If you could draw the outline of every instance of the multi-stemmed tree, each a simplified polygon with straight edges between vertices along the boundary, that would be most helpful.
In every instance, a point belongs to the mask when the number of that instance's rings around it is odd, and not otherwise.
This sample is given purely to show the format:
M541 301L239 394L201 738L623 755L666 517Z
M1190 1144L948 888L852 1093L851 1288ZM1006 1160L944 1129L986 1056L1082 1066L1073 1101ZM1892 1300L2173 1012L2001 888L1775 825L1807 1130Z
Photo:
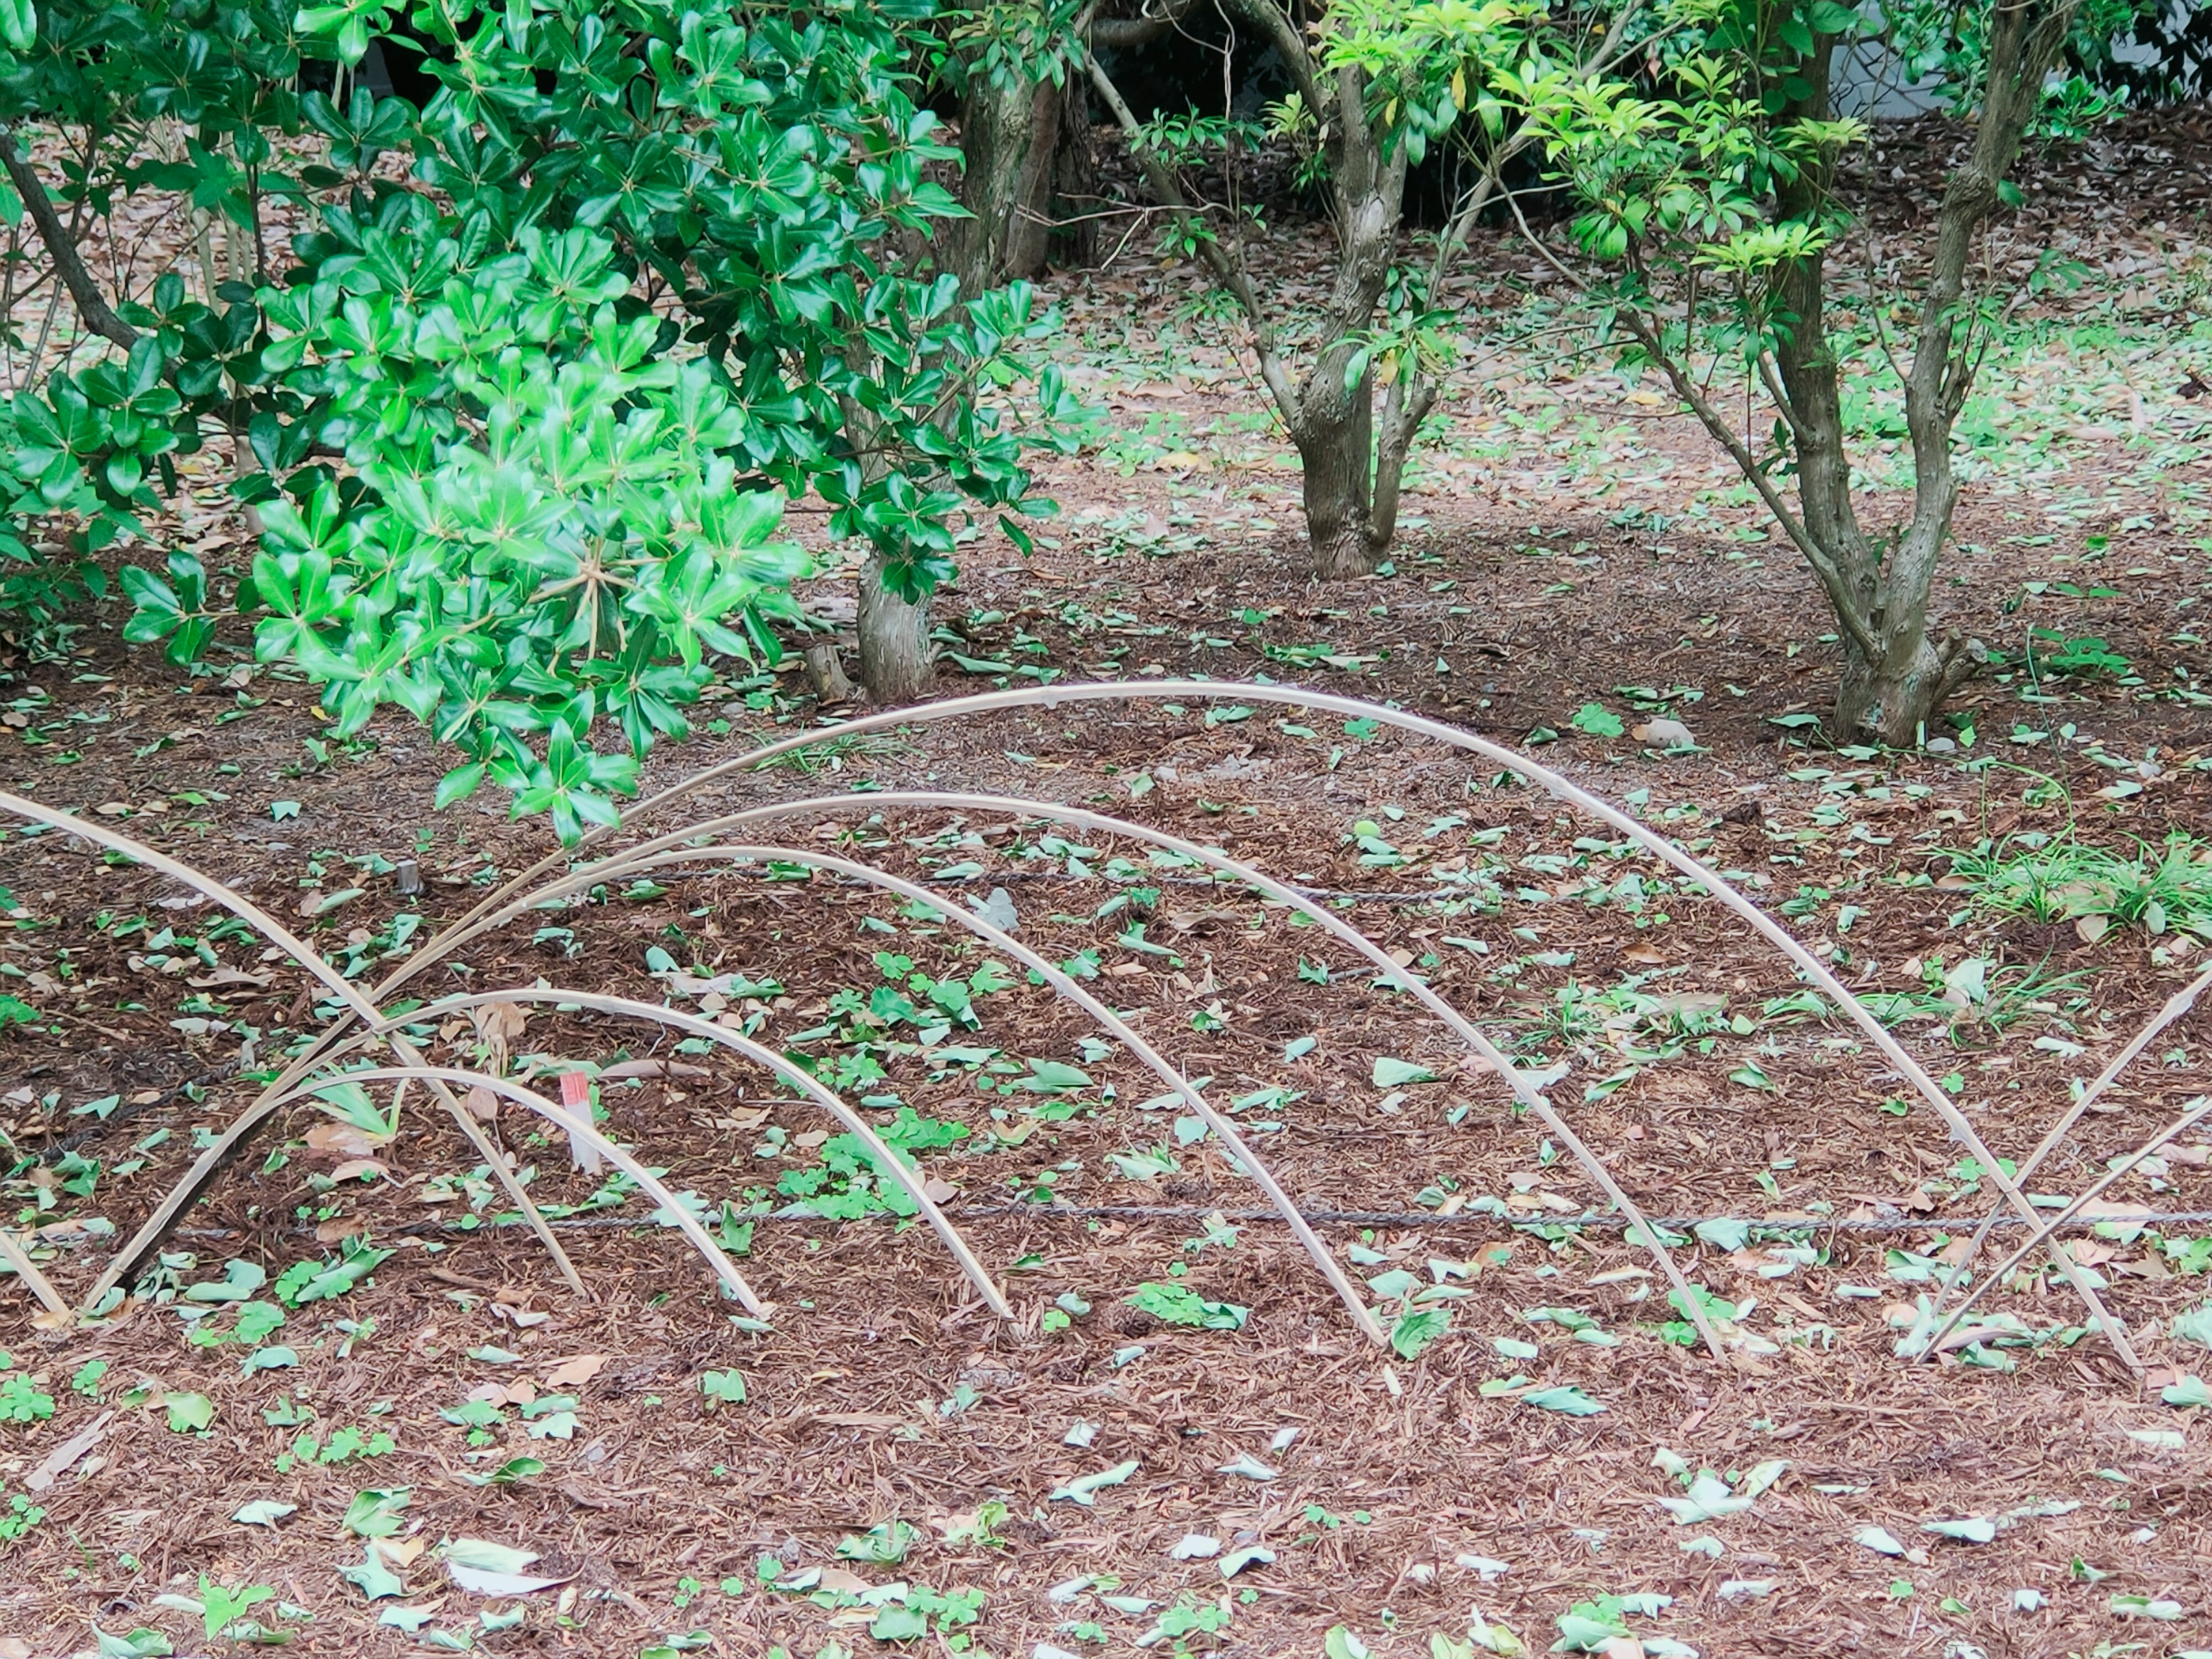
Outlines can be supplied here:
M1321 574L1339 578L1372 572L1394 538L1407 457L1455 358L1455 283L1478 222L1498 205L1506 170L1533 141L1533 129L1496 91L1501 82L1583 82L1613 64L1632 33L1638 6L1565 6L1556 18L1523 0L1334 0L1312 18L1295 0L1223 0L1228 11L1276 52L1292 85L1268 110L1266 131L1301 148L1305 177L1322 192L1335 253L1330 289L1319 317L1298 316L1276 300L1255 265L1255 226L1228 192L1210 193L1206 173L1221 150L1255 138L1227 115L1144 122L1094 56L1086 67L1095 90L1125 133L1155 200L1171 212L1171 246L1203 262L1243 325L1261 380L1300 455L1309 538ZM1456 151L1456 188L1442 231L1417 239L1406 228L1407 170L1440 147Z
M1884 20L1831 0L1684 0L1655 46L1649 84L1554 81L1513 89L1540 128L1547 155L1579 205L1566 248L1529 234L1590 295L1609 337L1658 372L1729 455L1811 570L1836 615L1844 660L1834 732L1844 740L1910 744L1987 653L1930 619L1931 597L1960 492L1952 458L1953 427L2006 311L2003 261L1981 258L1993 222L2022 198L2008 176L2046 100L2046 83L2081 15L2078 0L1995 0L1936 11L1886 7ZM1836 72L1844 46L1873 34L1905 62L1940 67L1950 100L1974 122L1916 258L1852 303L1886 352L1889 315L1908 313L1909 359L1890 359L1902 383L1912 474L1911 503L1899 523L1875 528L1862 520L1870 503L1855 483L1841 392L1856 343L1836 327L1832 268L1857 225L1838 185L1838 160L1867 130L1836 111ZM1737 397L1713 379L1731 366Z

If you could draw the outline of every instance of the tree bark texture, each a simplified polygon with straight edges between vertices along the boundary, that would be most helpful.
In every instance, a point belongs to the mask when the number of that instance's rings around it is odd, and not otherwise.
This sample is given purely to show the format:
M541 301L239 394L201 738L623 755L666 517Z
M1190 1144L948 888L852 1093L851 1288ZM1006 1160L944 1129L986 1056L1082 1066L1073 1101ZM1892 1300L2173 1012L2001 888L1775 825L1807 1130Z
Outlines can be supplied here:
M1048 81L1009 87L979 80L963 103L961 143L964 161L959 200L972 217L957 222L953 264L964 292L973 296L1012 278L1034 278L1043 268L1048 253L1064 90Z
M878 702L902 703L918 701L927 693L933 678L933 654L929 636L928 605L907 602L884 583L887 558L878 550L872 550L860 576L856 617L859 665L861 682L871 697Z

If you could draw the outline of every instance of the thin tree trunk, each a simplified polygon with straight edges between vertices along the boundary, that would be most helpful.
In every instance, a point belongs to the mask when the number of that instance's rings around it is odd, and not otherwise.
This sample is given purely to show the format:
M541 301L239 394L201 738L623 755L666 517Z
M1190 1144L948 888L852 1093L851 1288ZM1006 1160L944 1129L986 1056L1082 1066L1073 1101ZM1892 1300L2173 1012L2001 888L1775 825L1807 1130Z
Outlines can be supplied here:
M1371 507L1371 538L1379 549L1387 549L1395 538L1404 471L1413 442L1433 403L1436 389L1434 383L1419 378L1408 365L1387 392L1376 446Z
M1058 244L1057 258L1064 269L1089 269L1097 263L1100 244L1099 219L1093 210L1099 198L1097 165L1091 138L1091 124L1085 86L1072 80L1063 92L1054 153L1052 204L1068 205L1064 220L1054 226L1051 240Z
M1382 552L1375 540L1371 495L1371 377L1363 376L1347 391L1344 384L1346 350L1326 352L1301 389L1299 420L1291 433L1300 453L1308 534L1318 575L1336 580L1372 574Z
M1357 70L1339 70L1331 83L1337 116L1333 170L1338 257L1323 349L1298 389L1298 408L1290 432L1301 453L1310 541L1322 576L1338 578L1370 574L1380 562L1395 527L1397 476L1389 481L1389 524L1379 524L1374 514L1376 478L1374 380L1371 367L1346 386L1358 334L1370 326L1384 287L1401 212L1406 154L1402 146L1386 161L1365 117L1364 79ZM1402 448L1395 464L1402 470Z
M886 586L884 579L888 560L880 550L872 550L860 574L857 599L856 628L860 681L872 698L880 702L902 703L917 701L927 692L934 676L927 603L908 603Z
M1819 252L1778 272L1784 327L1774 362L1796 456L1801 537L1838 616L1844 659L1834 723L1839 738L1905 747L1919 742L1943 702L1987 656L1978 641L1930 637L1929 611L1936 571L1949 534L1959 493L1950 452L1953 425L1972 382L1976 355L1958 313L1975 236L1999 204L1999 185L2013 163L2041 94L2042 79L2066 33L2074 0L2040 8L2029 2L1992 15L1988 88L1970 154L1946 185L1912 366L1905 377L1906 415L1915 464L1913 516L1888 550L1868 538L1855 514L1835 357L1825 329L1825 255ZM1823 161L1784 187L1779 205L1786 217L1813 221L1823 211L1832 190L1832 161ZM1810 88L1793 112L1810 120L1827 118L1834 40L1826 38L1801 70Z

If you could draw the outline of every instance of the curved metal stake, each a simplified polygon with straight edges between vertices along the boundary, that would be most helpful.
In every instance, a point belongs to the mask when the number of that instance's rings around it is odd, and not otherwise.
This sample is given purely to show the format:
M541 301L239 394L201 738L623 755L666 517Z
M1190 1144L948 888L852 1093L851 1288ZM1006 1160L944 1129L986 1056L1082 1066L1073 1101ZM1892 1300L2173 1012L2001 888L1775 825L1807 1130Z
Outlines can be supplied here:
M6 792L0 792L0 810L40 823L125 854L137 863L167 874L237 915L333 991L360 1018L374 1022L380 1012L362 993L295 935L226 884L136 840L98 824L87 823ZM82 1305L89 1310L164 1237L243 1136L233 1134L244 1124L247 1134L268 1115L270 1091L266 1091L197 1162L105 1271ZM442 1082L433 1082L444 1104L536 1231L573 1291L588 1300L588 1292L573 1265L522 1187L465 1108ZM392 1038L394 1053L404 1064L419 1062L421 1056L404 1038Z
M1701 885L1783 954L1850 1018L1940 1117L1954 1139L1972 1151L2009 1207L2034 1226L2043 1218L1965 1115L1872 1013L1800 942L1709 866L1558 773L1506 747L1437 720L1332 693L1275 685L1187 680L1131 683L1081 682L985 693L871 714L823 730L783 738L718 763L637 804L614 825L592 831L574 848L550 855L491 895L430 942L379 992L425 967L471 934L477 919L562 860L710 782L826 739L1011 709L1106 701L1223 700L1316 709L1377 722L1469 751L1542 784L1549 793L1598 818ZM2140 1377L2145 1369L2121 1328L2060 1240L2046 1240L2051 1257L2124 1364Z
M398 1066L374 1066L339 1073L345 1081L395 1081L413 1078L486 1089L515 1101L594 1151L632 1178L687 1237L733 1295L754 1317L766 1321L773 1310L760 1300L727 1255L667 1188L629 1152L601 1133L586 1115L580 1115L512 1080L456 1067L412 1065ZM331 1078L291 1091L283 1099L303 1098L318 1088L328 1087Z
M837 1095L787 1058L746 1036L692 1015L629 998L555 988L534 987L460 994L428 1004L356 1037L349 1048L370 1042L392 1026L496 1002L545 1002L651 1020L726 1048L763 1066L822 1105L848 1131L866 1146L878 1165L913 1201L994 1315L1010 1320L1016 1316L1003 1291L916 1176L872 1127Z

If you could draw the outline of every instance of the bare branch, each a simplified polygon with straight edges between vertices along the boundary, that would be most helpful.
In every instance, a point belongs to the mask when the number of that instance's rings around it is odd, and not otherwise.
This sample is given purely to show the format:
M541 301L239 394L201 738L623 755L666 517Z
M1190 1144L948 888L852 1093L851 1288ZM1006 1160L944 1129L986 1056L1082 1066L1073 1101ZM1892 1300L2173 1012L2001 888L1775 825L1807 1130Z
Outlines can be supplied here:
M1183 228L1207 266L1237 301L1250 322L1262 377L1286 420L1296 422L1297 412L1297 390L1279 359L1273 327L1242 269L1191 210L1170 167L1142 142L1140 122L1094 57L1086 63L1090 78L1130 142L1130 148L1156 198L1180 217Z
M137 343L139 333L112 310L85 264L74 237L61 220L34 168L19 147L15 128L0 126L0 164L20 198L87 329L127 350Z

